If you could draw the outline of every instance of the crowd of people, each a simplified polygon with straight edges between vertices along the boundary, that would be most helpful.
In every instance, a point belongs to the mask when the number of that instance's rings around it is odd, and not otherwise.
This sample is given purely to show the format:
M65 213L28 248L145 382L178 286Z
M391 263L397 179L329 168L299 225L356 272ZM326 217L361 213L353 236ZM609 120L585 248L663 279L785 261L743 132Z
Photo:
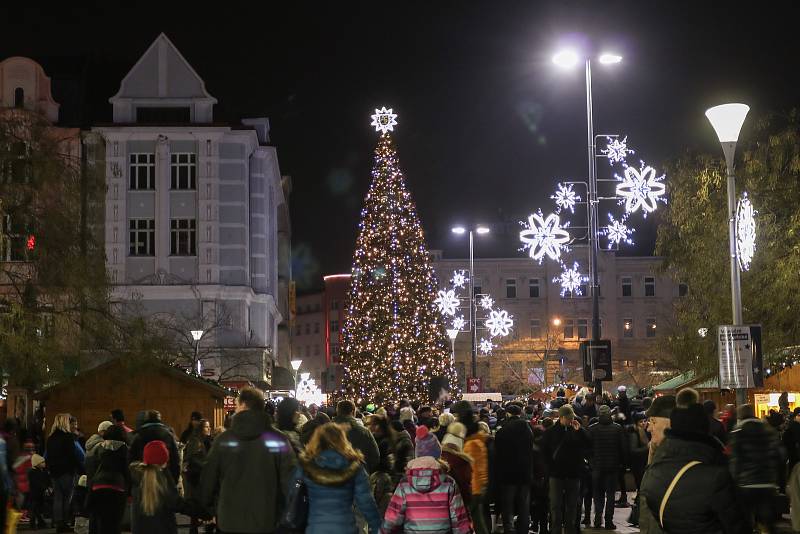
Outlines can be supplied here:
M78 531L83 523L91 534L115 534L129 528L133 533L177 533L176 513L190 516L190 532L255 533L458 533L555 534L580 532L582 526L614 530L615 508L628 508L627 521L645 533L731 533L774 532L776 521L792 499L792 510L800 510L800 474L793 469L800 461L800 407L790 414L787 406L760 419L749 404L721 411L690 388L671 396L629 398L623 386L614 397L583 388L570 397L561 389L550 403L529 399L477 406L463 400L429 407L404 400L384 407L342 400L334 407L303 406L294 399L266 403L260 391L246 388L239 393L236 412L217 430L196 411L181 434L164 424L155 409L139 413L133 429L118 409L87 438L80 433L75 417L57 413L46 439L20 441L21 434L7 427L0 444L2 499L25 512L24 520L34 529L47 528L46 516L58 533Z

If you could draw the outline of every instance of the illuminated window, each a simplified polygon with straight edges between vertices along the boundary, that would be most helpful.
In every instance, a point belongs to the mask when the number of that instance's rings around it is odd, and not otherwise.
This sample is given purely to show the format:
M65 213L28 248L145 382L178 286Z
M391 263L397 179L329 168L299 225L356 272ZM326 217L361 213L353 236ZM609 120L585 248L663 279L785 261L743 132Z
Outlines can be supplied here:
M646 321L646 337L651 338L656 337L656 332L657 324L655 318L648 318Z
M624 319L623 324L623 338L633 338L634 336L633 319Z

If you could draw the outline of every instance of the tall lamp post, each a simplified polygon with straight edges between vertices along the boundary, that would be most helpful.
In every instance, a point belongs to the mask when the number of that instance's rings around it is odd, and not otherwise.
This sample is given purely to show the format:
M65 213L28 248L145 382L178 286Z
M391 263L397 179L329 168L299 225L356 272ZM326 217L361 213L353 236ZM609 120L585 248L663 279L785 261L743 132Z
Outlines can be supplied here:
M734 170L734 158L736 146L740 132L749 109L747 105L739 103L729 103L710 108L705 113L715 131L722 146L727 168L727 191L730 263L733 325L743 325L742 312L740 276L740 270L736 247L736 222L735 218L736 202L736 192ZM746 389L736 388L737 404L741 405L746 402Z
M587 131L588 173L589 243L590 255L590 283L592 299L592 341L601 341L599 306L598 251L597 179L595 155L595 139L593 125L592 83L591 72L591 57L584 57L585 68ZM580 59L577 53L572 50L563 50L553 55L552 62L562 68L571 68L577 65ZM622 60L622 56L610 53L603 53L598 58L599 64L606 65L619 64ZM598 393L602 391L602 381L597 378L594 389ZM590 349L591 361L594 361L593 354Z
M190 332L192 337L195 342L195 358L196 372L198 376L202 376L202 366L199 357L199 347L201 339L204 333L204 330L191 330Z
M462 226L453 227L451 230L454 234L462 235L468 232L469 236L469 275L470 309L469 317L471 328L471 348L472 352L471 365L471 375L473 378L477 377L477 336L476 321L477 309L475 304L474 285L474 244L473 233L484 235L490 233L490 228L479 225L475 227L468 229Z
M302 359L294 359L296 360L291 360L290 364L294 372L294 383L295 395L296 397L297 385L297 377L298 371L302 363Z

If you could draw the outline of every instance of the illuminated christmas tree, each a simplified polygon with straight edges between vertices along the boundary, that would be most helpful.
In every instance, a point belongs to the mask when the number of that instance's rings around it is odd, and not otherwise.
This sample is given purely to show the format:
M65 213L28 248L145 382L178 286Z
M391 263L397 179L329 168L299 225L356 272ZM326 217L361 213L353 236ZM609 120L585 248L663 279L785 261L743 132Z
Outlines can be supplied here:
M446 334L445 325L435 303L437 283L415 206L406 187L390 133L397 120L391 109L382 108L373 115L373 125L381 134L375 153L372 180L361 215L360 231L355 249L350 290L341 341L341 357L344 370L342 395L353 400L380 403L406 398L428 403L431 394L437 395L441 387L450 390L456 383L450 344Z

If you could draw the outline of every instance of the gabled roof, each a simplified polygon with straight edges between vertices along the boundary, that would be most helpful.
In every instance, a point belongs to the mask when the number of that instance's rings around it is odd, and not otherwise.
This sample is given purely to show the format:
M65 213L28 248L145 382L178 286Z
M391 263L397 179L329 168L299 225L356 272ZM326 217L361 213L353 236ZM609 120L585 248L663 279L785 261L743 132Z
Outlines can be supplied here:
M175 99L198 100L217 102L206 90L204 81L165 34L161 33L121 81L119 92L108 100L113 104L116 100L143 99L147 100L158 99Z
M653 387L654 391L665 391L674 390L686 384L694 379L694 371L689 371L678 375L664 382Z

